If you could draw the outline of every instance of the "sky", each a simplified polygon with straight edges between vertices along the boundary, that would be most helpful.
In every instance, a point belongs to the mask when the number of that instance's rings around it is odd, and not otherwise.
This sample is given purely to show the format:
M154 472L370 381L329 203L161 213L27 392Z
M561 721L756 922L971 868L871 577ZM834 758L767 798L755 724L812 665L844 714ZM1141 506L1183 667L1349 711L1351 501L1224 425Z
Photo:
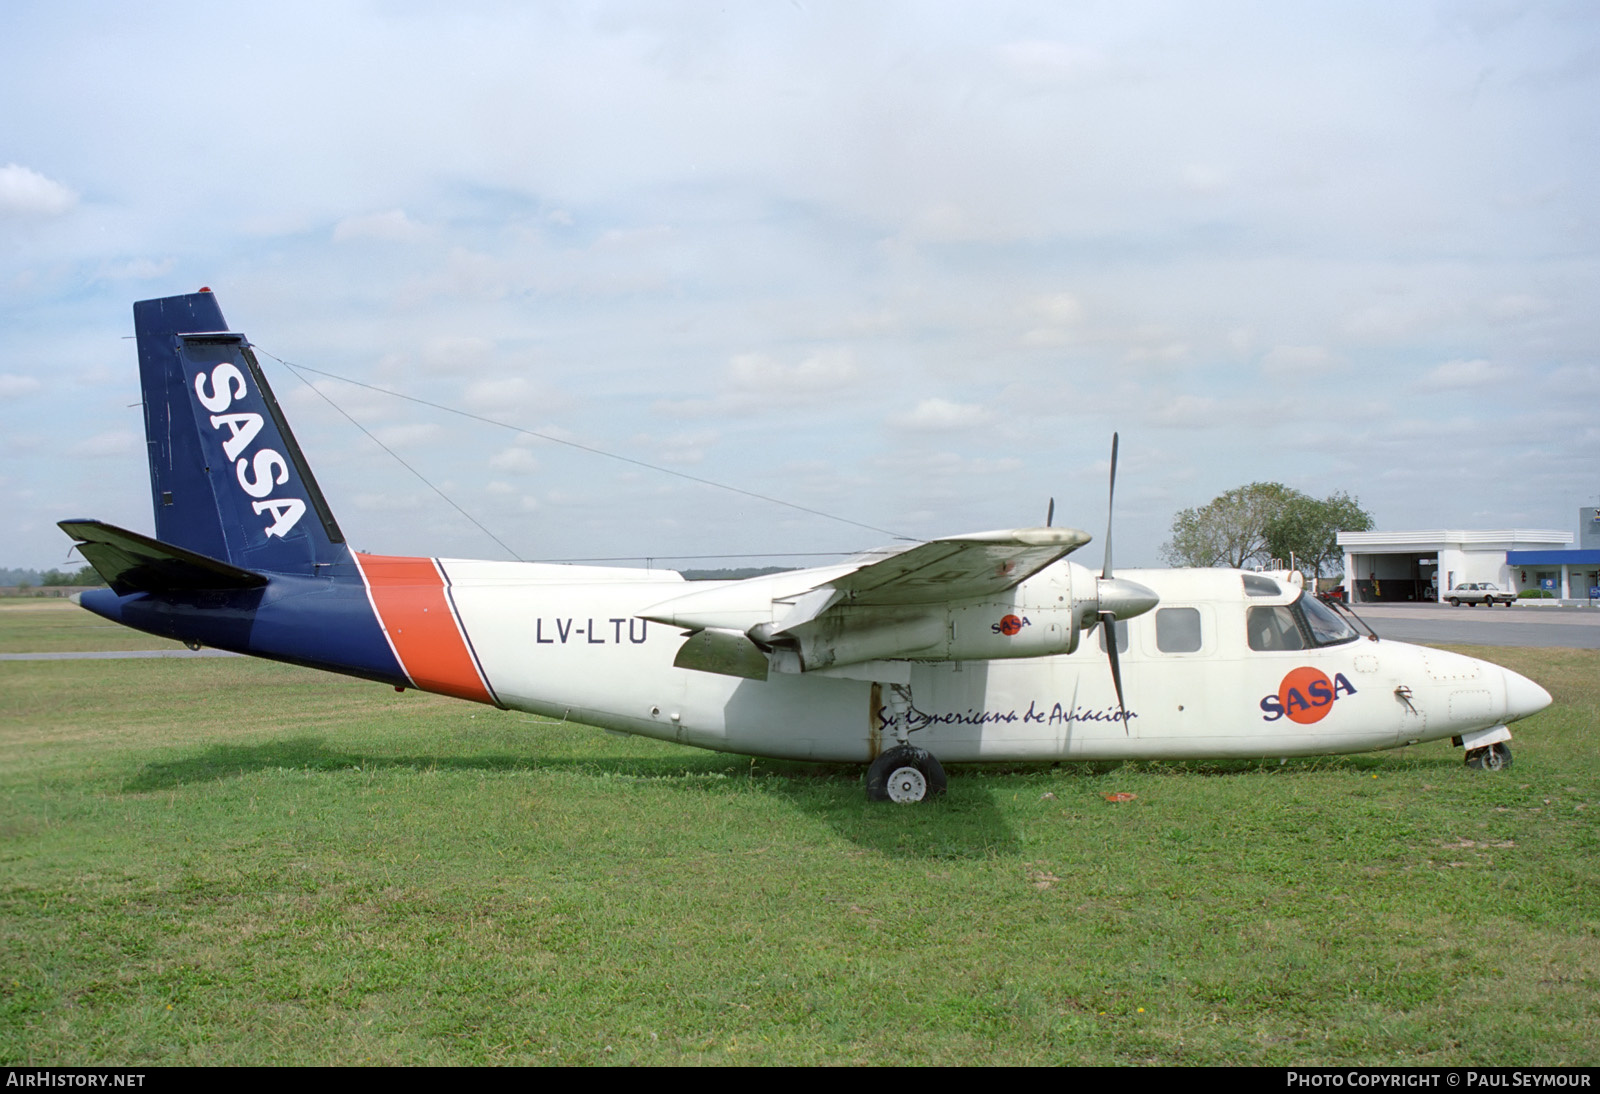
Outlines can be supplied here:
M249 336L351 545L378 553L520 559L649 559L679 568L809 562L891 541L1041 524L1053 496L1057 521L1095 535L1078 560L1100 563L1112 432L1121 433L1114 522L1117 566L1157 565L1175 512L1255 480L1357 496L1380 528L1575 528L1578 507L1600 503L1600 12L1593 3L936 3L46 3L12 0L0 8L0 537L0 565L45 568L76 561L56 520L87 517L152 532L131 303L212 287L232 328ZM498 426L372 391L382 387L505 424Z

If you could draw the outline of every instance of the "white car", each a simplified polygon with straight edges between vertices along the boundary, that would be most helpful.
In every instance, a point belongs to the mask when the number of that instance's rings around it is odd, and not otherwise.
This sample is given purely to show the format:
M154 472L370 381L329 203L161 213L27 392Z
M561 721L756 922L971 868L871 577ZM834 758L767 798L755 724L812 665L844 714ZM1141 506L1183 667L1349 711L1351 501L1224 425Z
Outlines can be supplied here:
M1517 596L1514 592L1499 590L1496 584L1489 582L1464 584L1448 590L1445 599L1452 607L1464 603L1475 606L1481 603L1491 607L1500 602L1509 607L1516 603Z

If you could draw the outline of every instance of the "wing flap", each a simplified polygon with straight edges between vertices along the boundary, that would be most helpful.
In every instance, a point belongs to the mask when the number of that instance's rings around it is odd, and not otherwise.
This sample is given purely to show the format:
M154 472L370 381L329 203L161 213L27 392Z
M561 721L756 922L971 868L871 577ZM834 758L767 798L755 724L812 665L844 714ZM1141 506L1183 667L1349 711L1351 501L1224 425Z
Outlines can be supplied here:
M739 631L716 628L706 628L691 635L680 648L674 660L675 667L758 680L767 680L769 672L769 664L766 657L745 634Z

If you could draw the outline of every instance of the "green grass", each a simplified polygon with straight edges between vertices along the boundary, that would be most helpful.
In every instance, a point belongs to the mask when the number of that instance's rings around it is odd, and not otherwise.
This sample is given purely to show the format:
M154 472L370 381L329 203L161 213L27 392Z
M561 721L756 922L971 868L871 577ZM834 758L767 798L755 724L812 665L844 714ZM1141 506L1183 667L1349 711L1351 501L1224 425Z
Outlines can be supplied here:
M0 598L0 653L111 650L148 650L180 647L180 643L129 629L92 614L64 599L44 598Z
M1443 743L1360 757L1254 763L954 767L947 798L915 809L867 804L857 768L778 763L707 753L250 660L0 663L0 1064L470 1063L898 1063L1593 1064L1600 1055L1600 747L1600 654L1573 650L1471 650L1540 679L1558 704L1516 729L1516 767L1499 775L1469 772ZM0 611L0 649L19 649L13 614Z

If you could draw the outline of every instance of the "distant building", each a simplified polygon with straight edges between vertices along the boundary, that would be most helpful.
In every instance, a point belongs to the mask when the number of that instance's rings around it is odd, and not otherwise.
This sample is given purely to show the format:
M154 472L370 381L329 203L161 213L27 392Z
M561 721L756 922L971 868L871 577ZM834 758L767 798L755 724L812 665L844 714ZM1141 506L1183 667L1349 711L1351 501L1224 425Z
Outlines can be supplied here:
M1579 527L1579 538L1578 547L1582 550L1600 550L1600 508L1587 507L1579 509L1578 523Z
M1580 601L1600 601L1600 509L1585 507L1578 510L1579 547L1575 550L1533 550L1509 552L1507 558L1517 589L1537 589L1563 600Z
M1572 533L1540 529L1513 529L1480 531L1441 529L1399 532L1340 532L1336 542L1344 549L1345 594L1354 602L1442 601L1450 588L1469 583L1493 582L1501 589L1519 590L1540 587L1510 562L1510 555L1582 554L1557 550L1574 542Z

